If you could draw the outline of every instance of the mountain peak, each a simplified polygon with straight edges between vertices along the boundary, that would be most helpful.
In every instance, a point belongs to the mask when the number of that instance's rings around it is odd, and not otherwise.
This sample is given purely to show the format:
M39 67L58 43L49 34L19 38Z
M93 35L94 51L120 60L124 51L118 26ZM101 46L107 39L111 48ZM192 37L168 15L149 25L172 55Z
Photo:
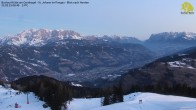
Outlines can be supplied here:
M12 37L8 38L7 38L1 41L4 41L4 43L14 45L18 45L16 46L23 45L42 45L48 42L49 41L55 40L72 39L82 39L82 37L79 33L69 30L57 30L41 29L28 29L30 30L25 30L18 34Z
M52 42L62 40L69 39L86 40L91 40L96 41L94 40L100 39L104 41L110 41L126 43L141 43L141 41L133 37L129 37L123 36L123 37L115 35L113 36L108 36L106 35L102 37L92 36L82 36L78 33L74 31L70 30L61 30L63 29L58 30L40 29L28 29L30 30L25 30L14 36L5 37L1 39L0 38L0 43L3 44L14 45L18 46L22 45L37 46L41 46L47 44L48 42Z
M196 33L188 32L161 32L163 33L154 34L153 33L147 41L148 42L177 42L181 41L179 42L185 41L183 42L192 41L196 41Z

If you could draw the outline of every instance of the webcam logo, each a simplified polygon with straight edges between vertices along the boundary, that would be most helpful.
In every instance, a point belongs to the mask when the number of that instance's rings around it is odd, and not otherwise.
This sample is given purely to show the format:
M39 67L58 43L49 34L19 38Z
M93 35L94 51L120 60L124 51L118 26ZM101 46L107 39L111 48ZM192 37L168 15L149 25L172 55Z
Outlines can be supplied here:
M182 10L184 11L182 12L180 13L182 14L194 14L194 8L192 4L188 2L184 2L182 5L181 11Z

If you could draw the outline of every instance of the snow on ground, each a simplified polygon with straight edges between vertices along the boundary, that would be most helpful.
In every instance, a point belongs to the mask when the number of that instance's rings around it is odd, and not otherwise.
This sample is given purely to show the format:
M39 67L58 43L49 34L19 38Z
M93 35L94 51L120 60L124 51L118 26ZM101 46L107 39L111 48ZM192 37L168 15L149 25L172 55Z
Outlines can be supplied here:
M18 59L14 57L11 58L14 59L16 61L21 62L25 62L25 61Z
M68 76L74 76L76 74L68 74Z
M27 95L23 93L22 93L18 95L15 94L19 91L17 91L12 89L6 89L0 85L0 110L50 110L50 108L43 108L43 106L41 106L45 103L41 101L32 93L29 93L28 98L29 96L29 104L27 104ZM18 108L15 108L15 103L17 103L22 107Z
M68 104L68 110L196 110L196 99L192 98L183 97L177 96L163 95L152 93L135 93L131 94L124 96L124 102L110 105L106 106L101 106L101 100L100 98L90 99L75 99ZM142 104L139 104L139 100L142 100Z
M73 82L70 84L73 86L82 87L82 85L81 84L77 84Z
M185 56L189 54L187 54L178 54L178 56Z
M186 64L179 61L176 61L172 62L168 62L168 64L172 67L182 67L186 65Z
M168 62L168 63L170 66L171 67L177 68L179 67L183 68L182 67L190 69L195 69L195 68L191 66L191 61L194 61L194 59L184 59L181 61Z
M93 110L128 110L188 110L195 110L196 108L196 99L183 97L176 96L172 96L162 95L151 93L134 93L136 94L131 94L124 97L125 101L125 102L120 103L107 106L96 108L91 110ZM139 100L142 100L142 104L139 104Z
M114 104L106 106L101 106L101 98L77 98L73 99L70 103L67 104L68 108L68 110L196 110L196 99L194 98L190 98L177 96L167 95L163 95L152 93L141 93L137 92L139 93L134 93L124 96L124 102ZM43 106L44 102L40 101L33 93L29 93L29 100L30 104L27 104L27 95L23 93L16 95L16 93L19 92L12 89L5 89L4 87L0 86L0 110L50 110L50 108L43 108ZM17 102L21 107L22 108L15 108L15 103ZM142 104L139 104L139 100L142 100Z
M101 107L101 98L93 98L85 99L87 98L81 99L82 98L78 99L74 99L69 103L67 104L68 108L68 110L91 110L92 108L96 108Z

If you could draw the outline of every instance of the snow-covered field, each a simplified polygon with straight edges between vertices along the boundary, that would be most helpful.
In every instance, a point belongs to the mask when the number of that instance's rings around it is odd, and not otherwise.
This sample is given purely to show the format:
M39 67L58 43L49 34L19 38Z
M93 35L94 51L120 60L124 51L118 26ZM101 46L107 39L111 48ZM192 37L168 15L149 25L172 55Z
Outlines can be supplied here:
M30 93L28 94L29 100L29 104L27 104L27 95L23 93L17 95L17 92L19 92L12 89L6 89L0 85L0 110L50 110L50 108L43 108L43 106L41 106L45 103L41 101L32 93ZM15 108L15 103L16 103L21 107L19 108Z
M67 106L68 104L68 110L90 110L94 108L98 108L101 107L101 98L91 98L89 99L73 99L70 103L70 105L68 102Z
M100 98L90 99L75 99L71 102L68 105L68 110L196 110L196 99L192 98L183 97L175 96L163 95L152 93L134 93L132 94L131 94L124 96L124 102L110 105L106 106L101 106L101 100ZM139 100L142 100L142 104L139 104Z
M79 99L73 99L70 103L66 104L68 105L68 110L196 110L196 99L194 98L181 97L177 96L163 95L152 93L133 93L128 95L124 96L124 102L110 105L106 106L101 106L101 98L93 98L87 99L83 98ZM27 104L27 95L23 93L16 95L16 93L19 92L12 89L5 89L4 87L0 86L0 110L50 110L50 108L43 108L43 106L41 106L45 103L41 101L32 93L29 94L29 104ZM15 108L15 103L17 103L22 107L18 108ZM142 104L139 104L139 100L142 100Z

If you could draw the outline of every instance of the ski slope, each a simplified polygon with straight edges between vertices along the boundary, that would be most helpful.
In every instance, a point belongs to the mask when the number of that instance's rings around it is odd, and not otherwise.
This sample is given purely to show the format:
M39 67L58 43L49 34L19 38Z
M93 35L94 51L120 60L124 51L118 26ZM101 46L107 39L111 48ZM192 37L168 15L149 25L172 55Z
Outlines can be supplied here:
M101 98L93 98L87 99L83 98L85 99L73 99L71 102L67 104L68 108L68 110L91 110L93 108L97 108L101 107Z
M124 96L124 102L110 105L106 106L101 106L101 98L93 98L85 99L87 98L74 99L69 103L67 104L68 110L196 110L196 99L194 98L190 98L177 96L167 95L162 95L154 93L134 93ZM43 108L43 106L44 102L39 100L33 93L29 93L29 104L27 104L27 95L23 93L17 95L16 93L18 92L18 91L11 89L5 89L4 87L0 86L0 110L52 110L48 107L49 108ZM15 104L17 102L21 107L19 108L15 108ZM139 100L142 100L142 104L139 104Z
M163 95L152 93L134 93L132 94L131 94L124 96L124 102L110 105L106 106L101 106L101 99L75 99L71 102L68 105L68 110L196 110L196 99L192 98L183 97L177 96ZM142 100L142 104L139 104L139 100Z
M17 95L18 91L11 89L7 89L3 87L0 84L0 110L50 110L49 106L48 108L43 108L43 106L41 106L45 103L44 102L39 100L33 93L29 93L28 95L29 99L29 104L27 104L27 95L23 93L19 94L18 93ZM18 103L20 107L21 108L15 108L15 103Z

